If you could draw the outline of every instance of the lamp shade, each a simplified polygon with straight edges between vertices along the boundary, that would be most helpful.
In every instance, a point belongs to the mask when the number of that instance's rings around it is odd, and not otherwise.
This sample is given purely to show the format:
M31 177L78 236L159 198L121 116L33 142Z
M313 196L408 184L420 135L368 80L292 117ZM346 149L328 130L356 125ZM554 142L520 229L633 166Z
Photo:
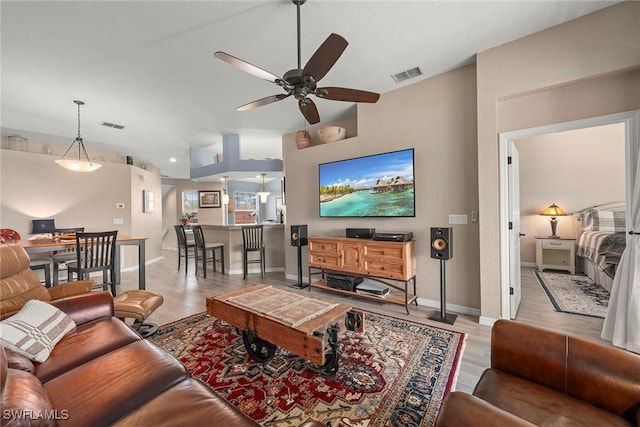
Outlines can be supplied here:
M553 217L560 216L564 216L566 215L565 211L556 205L552 204L541 212L540 215L545 216L549 216Z
M31 234L36 234L51 233L54 231L55 227L54 223L54 219L33 219L32 222L32 230Z
M66 169L76 172L91 172L99 169L102 165L98 163L88 161L69 159L59 159L54 161L60 166Z

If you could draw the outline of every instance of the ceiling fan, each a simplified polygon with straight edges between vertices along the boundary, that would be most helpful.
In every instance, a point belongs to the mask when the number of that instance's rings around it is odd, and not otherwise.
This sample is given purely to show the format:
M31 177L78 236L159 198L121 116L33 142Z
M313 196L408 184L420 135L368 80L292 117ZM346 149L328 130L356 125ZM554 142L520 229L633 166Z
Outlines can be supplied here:
M307 0L291 0L297 6L297 49L298 57L297 68L287 71L282 78L240 59L221 51L215 52L215 57L239 69L276 84L284 89L284 93L265 97L249 103L237 108L238 111L246 111L282 100L293 95L298 101L299 109L309 124L315 124L321 121L315 104L309 95L314 95L320 98L331 100L361 103L376 103L380 97L378 93L339 87L317 87L317 83L322 79L333 66L347 47L348 43L342 36L332 33L318 48L303 68L301 68L300 23L300 7Z

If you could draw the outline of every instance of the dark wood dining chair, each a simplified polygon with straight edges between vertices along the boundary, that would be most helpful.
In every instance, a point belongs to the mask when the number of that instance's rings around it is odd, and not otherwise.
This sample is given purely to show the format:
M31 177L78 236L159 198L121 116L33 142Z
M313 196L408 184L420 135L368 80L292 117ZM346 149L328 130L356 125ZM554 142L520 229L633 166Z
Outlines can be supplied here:
M59 282L59 277L60 267L70 261L76 260L75 246L69 246L66 250L53 252L51 255L53 266L53 286L57 285ZM85 228L83 227L73 227L71 228L55 228L52 234L54 238L58 238L62 236L74 234L80 232L84 232Z
M243 279L247 278L249 264L258 263L260 264L262 278L264 278L266 266L265 257L265 247L263 241L263 224L258 225L246 225L241 227L243 236ZM250 259L248 255L252 253L256 253L260 256L258 258Z
M106 292L110 286L112 295L116 296L115 269L116 243L117 231L108 231L106 232L98 232L76 233L76 261L67 262L68 281L71 281L73 274L76 274L78 280L89 279L92 272L102 272L103 278L101 285Z
M184 256L185 260L185 275L187 274L188 268L188 258L195 257L195 242L187 240L185 228L183 225L179 224L180 225L173 225L176 232L178 247L178 270L180 270L181 260ZM191 250L192 254L189 254Z
M201 225L192 225L195 243L196 273L198 273L198 266L200 259L202 260L203 274L206 279L208 261L212 263L213 271L216 272L217 263L221 263L221 271L223 275L225 270L224 257L224 244L220 243L206 243L205 240L203 231ZM217 257L217 251L219 251L219 257Z

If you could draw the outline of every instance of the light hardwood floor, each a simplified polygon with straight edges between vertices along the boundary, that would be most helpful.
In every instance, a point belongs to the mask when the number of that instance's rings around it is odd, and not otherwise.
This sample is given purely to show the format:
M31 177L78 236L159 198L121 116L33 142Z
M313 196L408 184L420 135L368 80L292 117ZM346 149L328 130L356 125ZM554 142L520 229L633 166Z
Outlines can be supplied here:
M224 275L219 272L214 273L209 265L206 280L202 275L201 268L196 278L193 260L189 260L189 271L185 276L184 261L181 270L177 271L177 251L166 250L162 260L146 266L147 289L162 294L164 298L164 304L148 319L162 325L205 310L205 297L212 296L260 283L283 287L294 292L308 292L288 287L298 282L286 280L283 272L268 273L263 280L259 274L250 274L245 281L241 275ZM437 322L427 319L434 313L434 308L410 306L411 314L407 316L402 306L368 301L356 298L349 298L312 288L311 295L325 299L344 303L345 299L354 307L402 318L408 318L415 321L466 333L467 337L456 386L457 390L471 392L482 372L490 365L490 327L479 325L477 316L460 315L453 326ZM595 318L556 312L539 284L531 268L523 268L522 277L522 286L523 298L516 320L545 327L596 340L602 341L599 337L603 320ZM137 271L122 273L122 283L118 288L118 292L137 288Z

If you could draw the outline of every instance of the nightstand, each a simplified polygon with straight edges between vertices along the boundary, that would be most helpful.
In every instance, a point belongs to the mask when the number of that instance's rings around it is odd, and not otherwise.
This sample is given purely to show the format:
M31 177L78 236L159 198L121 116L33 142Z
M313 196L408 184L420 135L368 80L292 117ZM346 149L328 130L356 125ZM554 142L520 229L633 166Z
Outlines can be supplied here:
M566 270L575 275L575 249L576 239L572 238L560 238L536 237L536 264L539 271L546 269Z

